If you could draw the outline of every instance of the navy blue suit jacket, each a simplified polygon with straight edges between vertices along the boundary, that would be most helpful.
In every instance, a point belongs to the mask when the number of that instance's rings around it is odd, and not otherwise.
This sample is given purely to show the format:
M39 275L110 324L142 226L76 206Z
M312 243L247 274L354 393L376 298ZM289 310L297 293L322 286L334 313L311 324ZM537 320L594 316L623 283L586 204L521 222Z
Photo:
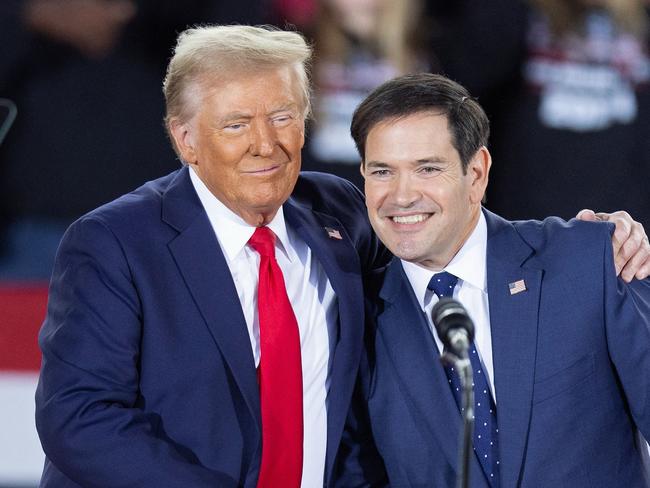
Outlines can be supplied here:
M255 367L245 320L231 276L206 214L192 186L187 168L182 168L84 216L69 228L60 246L51 284L47 315L39 339L44 358L36 398L36 424L47 457L41 487L174 487L183 488L256 486L261 454L260 402ZM325 486L329 477L349 407L362 347L363 303L361 271L386 262L385 252L370 230L362 195L348 182L325 174L302 174L291 197L283 207L286 221L307 243L321 263L338 298L339 316L337 339L331 345ZM324 227L338 229L343 239L331 238Z
M650 434L650 284L647 280L627 285L615 277L610 236L612 226L574 221L567 223L554 217L544 221L508 222L486 211L488 229L487 252L487 275L499 436L501 487L581 487L646 487L636 436L638 428L647 438ZM340 486L382 485L382 474L393 487L454 487L461 420L429 327L398 259L394 259L386 270L374 297L369 297L370 314L377 318L368 328L359 384L360 401L355 407L342 455ZM471 458L471 487L488 487L476 457ZM507 284L524 279L527 291L511 295ZM367 442L371 433L363 429L368 416L377 452Z

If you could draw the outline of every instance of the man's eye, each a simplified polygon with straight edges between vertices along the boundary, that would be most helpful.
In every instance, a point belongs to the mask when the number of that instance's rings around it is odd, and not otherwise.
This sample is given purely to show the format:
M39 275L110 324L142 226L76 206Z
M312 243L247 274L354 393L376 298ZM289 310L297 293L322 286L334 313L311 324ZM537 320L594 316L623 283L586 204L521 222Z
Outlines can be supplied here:
M227 134L238 134L246 129L246 124L240 123L242 122L237 122L237 123L224 126L223 131Z
M272 123L277 126L281 126L285 125L291 121L292 117L289 115L280 115L282 116L277 116L273 118L272 119Z
M371 173L371 175L376 176L387 176L390 174L389 170L385 169L376 169L378 170L373 170Z
M421 172L425 174L435 174L439 172L440 172L440 168L432 166L425 166L420 168L420 172Z
M242 130L245 126L244 124L240 123L236 123L225 126L225 130L233 131L237 131Z

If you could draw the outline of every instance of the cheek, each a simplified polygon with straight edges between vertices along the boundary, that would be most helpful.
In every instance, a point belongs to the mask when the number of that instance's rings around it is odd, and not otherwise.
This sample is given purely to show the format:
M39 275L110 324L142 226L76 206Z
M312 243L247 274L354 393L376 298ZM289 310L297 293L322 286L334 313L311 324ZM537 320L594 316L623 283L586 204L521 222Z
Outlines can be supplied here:
M370 209L368 209L368 215L371 226L381 241L385 243L389 241L387 231L382 225L382 223L377 214L377 212Z
M390 188L385 185L378 185L373 187L368 195L366 193L366 203L375 215L381 215L393 207L393 199L392 201L393 194Z
M278 138L282 145L295 151L299 151L303 147L305 140L304 131L304 127L299 124L295 124L297 125L292 125L281 130L278 134Z
M226 141L214 146L213 153L216 161L226 166L234 166L243 156L248 151L249 147L248 143L242 138L239 139Z
M367 210L368 216L372 226L379 235L380 233L380 237L384 237L385 232L389 232L385 228L389 227L390 221L383 219L380 215L381 211L381 207L376 201L370 200L366 201L367 206Z

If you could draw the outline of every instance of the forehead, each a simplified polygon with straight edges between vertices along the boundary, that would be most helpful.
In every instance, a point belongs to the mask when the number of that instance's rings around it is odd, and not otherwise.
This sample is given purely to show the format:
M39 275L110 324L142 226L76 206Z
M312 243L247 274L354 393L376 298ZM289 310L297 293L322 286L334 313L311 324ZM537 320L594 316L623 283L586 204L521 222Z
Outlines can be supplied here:
M266 112L283 108L294 108L301 110L305 107L302 99L300 83L294 69L290 65L272 68L242 71L231 73L227 76L205 74L199 78L196 84L195 91L200 102L196 111L224 115L230 113L250 113Z
M384 120L372 127L368 134L366 141L366 160L397 161L406 160L410 161L425 158L440 156L450 157L450 153L456 152L453 146L449 129L447 116L438 112L420 112L408 116Z

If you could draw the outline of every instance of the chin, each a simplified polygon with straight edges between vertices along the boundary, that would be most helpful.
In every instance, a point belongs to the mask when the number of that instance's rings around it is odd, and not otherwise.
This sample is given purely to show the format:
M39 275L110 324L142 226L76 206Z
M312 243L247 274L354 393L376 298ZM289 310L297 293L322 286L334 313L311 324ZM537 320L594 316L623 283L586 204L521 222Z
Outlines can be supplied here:
M421 251L414 246L412 242L398 242L393 245L387 246L394 256L407 261L418 261L421 255Z
M267 214L276 212L287 200L291 194L285 193L274 192L271 194L257 195L251 202L253 208L256 208L259 212Z

